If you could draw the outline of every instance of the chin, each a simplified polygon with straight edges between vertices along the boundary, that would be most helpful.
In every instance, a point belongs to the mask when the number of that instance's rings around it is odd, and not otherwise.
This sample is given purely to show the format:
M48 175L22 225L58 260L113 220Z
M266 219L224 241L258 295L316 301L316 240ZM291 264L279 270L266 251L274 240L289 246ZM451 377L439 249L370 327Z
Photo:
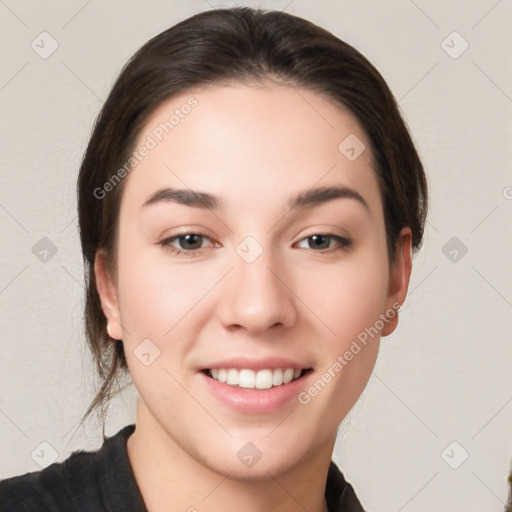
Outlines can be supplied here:
M260 481L286 474L308 457L308 451L312 451L313 447L309 448L304 444L306 440L298 431L295 435L284 430L273 439L268 437L269 433L268 429L261 431L258 436L251 428L251 435L244 435L244 431L239 432L234 438L221 442L214 440L201 447L195 446L195 457L202 466L207 467L216 472L233 480L244 481Z
M211 469L225 476L229 475L230 480L245 482L251 482L266 481L273 477L278 477L290 471L300 460L300 456L292 452L293 453L281 454L278 456L272 453L261 454L261 458L257 459L242 461L236 456L230 456L221 460L217 460L214 465L209 464Z

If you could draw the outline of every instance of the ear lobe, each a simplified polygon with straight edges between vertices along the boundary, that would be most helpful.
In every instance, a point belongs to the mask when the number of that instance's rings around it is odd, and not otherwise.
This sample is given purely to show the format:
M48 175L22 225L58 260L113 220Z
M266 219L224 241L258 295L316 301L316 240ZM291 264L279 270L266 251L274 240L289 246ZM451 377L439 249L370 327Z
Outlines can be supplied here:
M116 287L114 281L108 272L105 259L106 257L105 252L101 250L96 253L95 257L94 268L96 284L102 307L105 316L107 320L107 331L110 337L114 339L122 339L123 335L120 320L120 315Z
M398 312L396 308L396 304L403 304L407 294L412 268L412 233L410 227L404 227L398 235L395 251L396 257L394 264L390 266L390 276L387 306L387 311L393 310L396 314L388 316L389 320L381 331L381 336L386 336L392 333L397 328L398 322Z

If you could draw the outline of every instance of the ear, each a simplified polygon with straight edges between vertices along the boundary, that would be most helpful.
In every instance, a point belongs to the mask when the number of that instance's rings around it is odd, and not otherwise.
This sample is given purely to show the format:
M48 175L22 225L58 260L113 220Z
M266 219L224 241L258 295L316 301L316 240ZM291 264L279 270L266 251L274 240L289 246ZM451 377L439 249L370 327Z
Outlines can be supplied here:
M116 286L113 279L108 272L106 264L106 254L101 250L96 253L95 258L94 269L97 289L99 294L103 311L107 320L107 331L110 337L114 339L123 339L123 333L120 321L120 314L117 296Z
M386 336L394 332L398 324L398 315L397 304L403 305L406 297L409 284L412 267L412 233L410 227L404 227L399 234L397 240L395 248L395 260L394 264L390 265L390 275L387 305L386 311L390 312L394 311L394 314L388 314L388 320L381 332L381 336Z

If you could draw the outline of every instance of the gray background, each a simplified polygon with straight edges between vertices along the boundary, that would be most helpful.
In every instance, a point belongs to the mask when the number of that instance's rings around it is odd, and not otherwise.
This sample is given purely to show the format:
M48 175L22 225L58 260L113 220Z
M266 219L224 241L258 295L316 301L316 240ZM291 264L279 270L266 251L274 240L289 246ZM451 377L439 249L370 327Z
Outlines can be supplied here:
M451 1L276 1L237 3L286 11L312 20L358 48L378 67L396 95L425 164L432 198L424 246L414 263L410 292L396 333L382 341L380 357L367 388L341 428L334 457L369 511L465 511L502 510L507 496L506 476L512 456L512 274L510 270L512 197L511 149L512 67L510 58L512 9L511 0ZM97 449L103 440L94 420L74 431L92 396L96 384L89 354L85 348L82 321L83 270L77 234L75 188L77 169L95 118L119 70L129 56L149 38L191 14L235 2L153 0L146 2L84 0L31 2L23 0L0 1L0 39L2 50L0 73L0 225L1 229L0 276L1 353L0 366L0 478L37 470L56 459L63 460L75 449ZM107 427L107 436L134 420L136 391L131 387L114 402Z

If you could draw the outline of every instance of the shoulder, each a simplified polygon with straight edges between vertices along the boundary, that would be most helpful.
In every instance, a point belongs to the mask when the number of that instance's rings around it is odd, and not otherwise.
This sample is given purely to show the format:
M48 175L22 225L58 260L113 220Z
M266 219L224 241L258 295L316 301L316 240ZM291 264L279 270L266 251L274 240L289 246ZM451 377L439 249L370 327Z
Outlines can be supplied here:
M89 498L92 502L97 501L97 489L94 484L94 477L97 467L98 452L87 452L79 451L72 454L63 462L53 464L42 470L16 476L0 481L0 503L2 512L24 511L24 512L40 511L83 510L83 500Z
M102 501L102 484L108 476L108 457L133 429L129 425L112 437L104 439L101 449L94 451L77 451L71 454L65 461L52 464L45 469L8 478L0 481L0 511L5 512L56 512L72 510L98 512L103 510Z
M331 461L328 472L325 495L329 512L365 512L351 484L345 480L344 476L335 463Z

